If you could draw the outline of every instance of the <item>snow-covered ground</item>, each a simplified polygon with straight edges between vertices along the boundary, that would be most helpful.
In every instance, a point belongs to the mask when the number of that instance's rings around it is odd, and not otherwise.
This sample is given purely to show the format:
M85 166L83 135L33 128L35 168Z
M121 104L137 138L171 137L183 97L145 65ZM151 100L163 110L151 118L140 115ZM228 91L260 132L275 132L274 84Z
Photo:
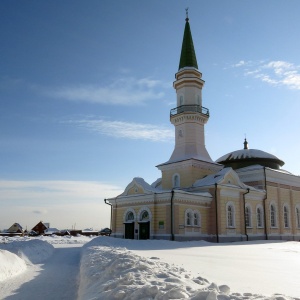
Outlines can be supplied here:
M45 300L50 299L131 299L192 299L196 300L257 299L272 299L276 300L293 299L300 299L300 242L257 242L221 244L213 244L201 241L197 242L177 242L152 240L142 241L116 239L108 237L91 238L87 237L0 238L0 299L41 299Z

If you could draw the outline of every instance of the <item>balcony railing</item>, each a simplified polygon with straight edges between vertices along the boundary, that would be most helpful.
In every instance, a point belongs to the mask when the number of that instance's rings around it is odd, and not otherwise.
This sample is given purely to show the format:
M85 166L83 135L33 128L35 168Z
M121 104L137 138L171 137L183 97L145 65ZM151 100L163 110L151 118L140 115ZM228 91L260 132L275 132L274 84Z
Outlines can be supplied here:
M197 105L184 105L171 109L170 113L170 117L174 116L181 113L188 112L196 112L200 113L209 117L209 111L207 108Z

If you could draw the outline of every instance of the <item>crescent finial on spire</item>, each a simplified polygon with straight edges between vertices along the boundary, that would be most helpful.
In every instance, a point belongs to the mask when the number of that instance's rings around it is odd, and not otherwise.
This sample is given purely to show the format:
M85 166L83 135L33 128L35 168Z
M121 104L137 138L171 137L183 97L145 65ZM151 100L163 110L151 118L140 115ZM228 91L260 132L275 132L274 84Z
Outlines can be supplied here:
M188 14L188 8L189 10L188 6L185 10L186 10L186 21L188 22L189 21Z

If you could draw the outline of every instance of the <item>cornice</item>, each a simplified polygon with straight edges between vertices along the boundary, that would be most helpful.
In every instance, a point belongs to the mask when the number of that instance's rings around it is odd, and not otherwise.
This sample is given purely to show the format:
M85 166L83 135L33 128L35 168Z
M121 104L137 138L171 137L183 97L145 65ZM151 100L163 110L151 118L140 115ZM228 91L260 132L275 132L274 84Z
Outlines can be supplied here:
M287 174L280 171L274 170L267 168L266 171L267 181L273 182L278 184L290 186L295 187L300 187L300 177L292 174Z
M201 125L202 125L206 124L209 118L210 117L199 112L183 112L178 115L174 115L170 117L170 119L173 125L180 125L186 123L197 123Z
M189 159L184 159L179 161L169 162L164 163L156 166L158 168L162 171L173 170L171 169L176 169L179 167L185 168L187 167L191 167L209 170L213 172L216 172L221 171L219 170L223 168L223 166L213 162L209 162L200 160L193 158L187 158Z
M183 78L182 78L173 82L173 86L176 90L182 87L183 86L191 86L191 87L195 86L201 88L202 88L205 82L201 79L193 77L185 77Z

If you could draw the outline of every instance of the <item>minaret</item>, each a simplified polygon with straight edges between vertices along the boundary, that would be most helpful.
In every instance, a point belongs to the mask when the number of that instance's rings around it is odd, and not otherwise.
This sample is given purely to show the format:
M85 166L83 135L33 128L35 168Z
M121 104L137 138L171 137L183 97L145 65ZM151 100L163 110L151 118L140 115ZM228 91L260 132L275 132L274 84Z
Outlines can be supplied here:
M220 169L220 165L213 162L205 147L204 125L206 124L209 118L209 110L202 106L202 89L205 83L202 79L202 74L198 70L198 66L187 12L179 66L179 70L175 75L176 79L173 84L177 95L177 107L171 110L170 115L170 121L175 127L175 148L170 158L167 162L157 166L162 172L162 184L163 188L180 187L186 187L190 186L197 180Z

